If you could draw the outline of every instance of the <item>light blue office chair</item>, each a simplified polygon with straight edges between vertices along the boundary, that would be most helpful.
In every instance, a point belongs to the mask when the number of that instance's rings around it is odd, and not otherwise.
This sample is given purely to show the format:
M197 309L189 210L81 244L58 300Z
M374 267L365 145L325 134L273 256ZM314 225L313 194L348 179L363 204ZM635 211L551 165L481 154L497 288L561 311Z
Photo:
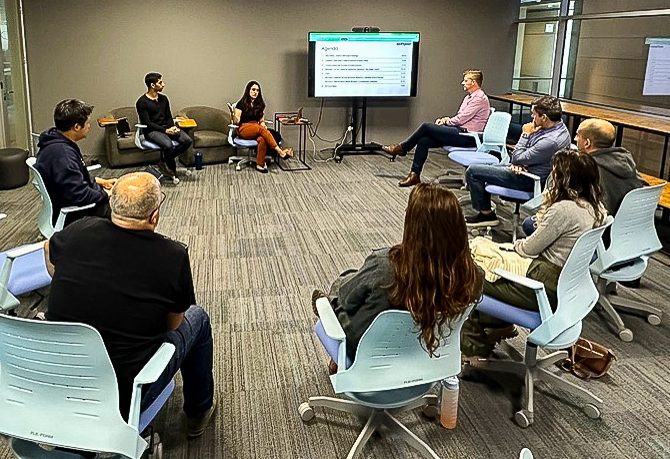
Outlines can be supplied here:
M69 206L61 208L59 215L55 224L52 223L53 206L52 202L40 173L35 167L36 157L30 157L25 161L33 175L32 183L39 192L42 203L42 207L38 217L38 227L42 235L48 239L56 232L62 230L65 222L66 216L70 213L92 208L96 205L94 203L81 206ZM89 171L100 168L100 165L88 167Z
M330 377L335 393L345 395L349 400L321 396L311 397L299 407L300 418L306 422L314 417L314 407L325 407L366 417L367 421L347 457L354 458L359 454L372 434L383 424L402 436L407 443L425 457L438 458L437 454L422 440L397 420L396 414L421 407L428 416L436 416L437 396L429 393L437 382L461 373L460 348L460 332L463 322L470 312L470 308L452 324L452 329L432 358L426 352L418 335L417 327L409 312L393 310L379 314L362 337L353 363L347 362L346 349L346 338L327 298L321 298L316 302L322 327L329 340L338 340L336 359L339 371Z
M449 154L449 158L466 167L472 164L494 164L501 163L506 164L509 160L509 156L507 152L506 141L508 131L511 119L511 114L504 112L492 112L489 118L482 133L465 132L460 135L473 137L477 145L471 148L448 146L443 147ZM501 156L502 160L489 153L493 151L496 152Z
M171 383L144 414L140 412L142 386L156 381L169 362L175 349L172 344L164 343L135 378L128 422L124 421L119 411L116 376L100 335L92 326L76 323L37 321L0 315L0 414L0 434L9 437L9 444L16 457L23 459L80 458L78 454L62 451L63 448L80 451L113 453L115 458L139 459L149 444L139 435L166 401L175 386ZM154 454L162 453L156 434L151 439Z
M44 241L15 248L0 254L0 314L15 308L21 304L16 297L49 285L52 279L47 271L44 255Z
M666 183L661 184L632 190L626 194L618 210L610 232L610 246L606 249L602 240L597 249L597 258L591 266L591 272L596 278L600 297L598 304L603 307L616 329L620 339L626 342L633 341L633 332L626 327L616 309L619 308L625 311L646 314L649 324L660 325L663 311L650 303L623 299L613 296L608 284L639 279L646 271L649 255L661 249L662 245L657 235L654 223L655 210Z
M512 225L512 242L516 242L520 210L520 206L524 203L542 194L541 178L537 175L526 172L522 172L521 174L534 180L534 187L533 191L525 191L494 185L486 185L485 190L492 195L496 195L502 200L510 202L514 204L515 208L513 212Z
M136 129L135 132L135 145L140 149L148 151L153 151L160 150L160 146L145 138L144 131L147 127L147 125L137 123L139 124L135 124ZM160 180L164 178L170 179L175 185L181 182L176 175L172 176L166 176L157 168L153 166L148 166L147 171L153 174ZM185 168L184 173L186 176L191 175L191 171ZM174 140L171 141L174 147L178 146L178 142Z
M557 292L558 302L556 311L552 312L543 283L502 270L496 270L496 274L504 278L534 290L539 306L539 312L521 309L484 295L482 302L476 307L479 311L507 322L530 329L526 344L524 357L510 346L509 351L517 359L505 360L470 359L470 363L473 368L517 374L525 379L523 399L523 408L515 414L514 418L517 424L524 428L533 423L534 417L533 402L535 380L550 382L572 395L585 398L588 402L583 408L588 417L595 419L599 418L602 401L592 393L548 370L556 363L567 357L566 349L573 345L581 335L582 321L594 307L598 299L598 292L589 273L589 266L598 243L603 233L613 220L610 215L605 225L588 231L578 238L559 276ZM539 348L557 351L538 359Z
M471 148L466 147L444 146L443 148L448 154L449 159L466 168L470 165L475 164L505 164L509 163L509 155L507 151L506 142L507 133L510 125L511 115L505 112L497 112L492 108L492 112L488 119L483 132L464 132L459 135L468 136L474 138L476 146ZM445 177L448 180L460 180L465 185L463 174ZM495 155L490 152L496 152L498 156Z

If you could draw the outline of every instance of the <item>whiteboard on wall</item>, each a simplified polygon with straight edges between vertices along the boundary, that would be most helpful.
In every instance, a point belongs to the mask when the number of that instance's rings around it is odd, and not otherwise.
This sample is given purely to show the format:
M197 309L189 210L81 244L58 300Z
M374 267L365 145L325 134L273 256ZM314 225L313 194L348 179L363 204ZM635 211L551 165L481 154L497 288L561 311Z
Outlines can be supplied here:
M670 95L670 38L649 37L645 39L645 44L649 45L649 49L643 89L643 96L649 96Z

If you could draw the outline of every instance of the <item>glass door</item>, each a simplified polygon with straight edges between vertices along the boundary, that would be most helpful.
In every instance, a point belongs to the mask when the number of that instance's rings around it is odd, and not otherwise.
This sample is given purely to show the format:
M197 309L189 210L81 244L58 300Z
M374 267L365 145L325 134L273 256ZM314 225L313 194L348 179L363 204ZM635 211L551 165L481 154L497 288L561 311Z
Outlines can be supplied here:
M14 147L29 148L29 135L25 83L22 61L22 31L19 13L20 4L18 0L0 0L0 60L2 72L0 79L0 148L7 147Z

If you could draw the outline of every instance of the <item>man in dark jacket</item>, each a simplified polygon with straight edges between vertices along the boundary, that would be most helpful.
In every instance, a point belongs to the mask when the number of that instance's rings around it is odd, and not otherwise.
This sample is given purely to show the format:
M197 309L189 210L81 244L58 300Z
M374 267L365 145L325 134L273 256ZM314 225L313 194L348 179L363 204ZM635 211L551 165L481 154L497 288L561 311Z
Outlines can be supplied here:
M40 135L38 146L39 150L35 167L40 172L53 205L52 222L56 222L61 208L69 206L80 206L95 203L93 208L68 214L65 221L65 226L86 215L93 215L109 218L111 213L108 201L108 192L114 184L116 179L102 179L97 177L93 181L87 169L77 142L85 138L90 130L90 117L93 107L80 100L74 99L66 99L57 104L54 111L54 126Z
M579 125L574 139L578 149L582 153L590 154L595 160L598 165L600 174L600 182L604 195L604 204L609 214L615 215L625 195L630 191L644 185L636 169L636 165L630 152L622 147L614 147L616 132L615 128L610 122L599 119L586 119Z
M616 131L613 125L607 121L593 118L585 120L579 125L574 140L580 153L592 155L598 165L604 205L610 215L615 215L625 195L630 191L645 185L644 181L639 177L634 160L631 153L623 147L614 147ZM536 216L526 217L522 225L523 230L526 235L532 234L537 227ZM608 241L608 236L604 237Z

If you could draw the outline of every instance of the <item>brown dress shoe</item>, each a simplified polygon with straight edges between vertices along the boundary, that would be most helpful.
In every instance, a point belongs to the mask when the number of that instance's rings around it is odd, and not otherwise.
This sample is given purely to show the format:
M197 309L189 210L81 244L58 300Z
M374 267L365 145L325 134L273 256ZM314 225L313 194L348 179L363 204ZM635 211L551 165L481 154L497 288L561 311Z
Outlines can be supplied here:
M406 156L407 153L403 151L402 146L399 144L392 144L390 145L386 145L382 146L382 150L387 153L393 156Z
M403 180L399 182L399 186L402 187L409 187L421 183L420 176L414 172L410 172L408 176Z

